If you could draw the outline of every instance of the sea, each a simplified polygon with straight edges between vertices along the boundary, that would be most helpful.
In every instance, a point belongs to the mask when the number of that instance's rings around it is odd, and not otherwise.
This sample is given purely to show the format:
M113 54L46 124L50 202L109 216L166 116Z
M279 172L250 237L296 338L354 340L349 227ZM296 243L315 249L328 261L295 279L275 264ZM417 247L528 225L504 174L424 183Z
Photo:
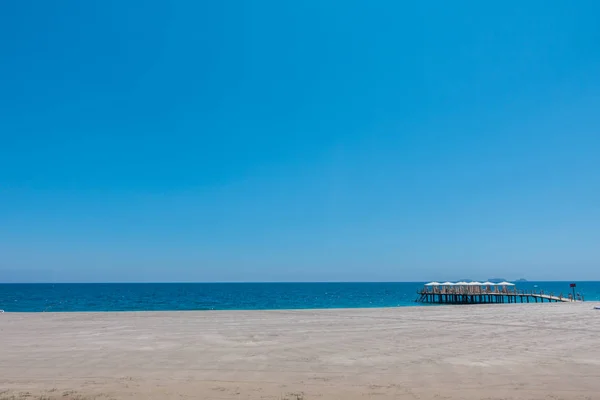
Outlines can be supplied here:
M417 291L423 287L423 282L366 283L149 283L65 284L0 284L0 310L7 312L106 312L129 311L181 311L204 310L258 310L399 307L422 305L415 302ZM576 293L582 294L586 301L600 301L600 282L554 282L524 282L516 283L517 288L527 290L542 290L546 293L565 294L571 293L570 283L576 283Z

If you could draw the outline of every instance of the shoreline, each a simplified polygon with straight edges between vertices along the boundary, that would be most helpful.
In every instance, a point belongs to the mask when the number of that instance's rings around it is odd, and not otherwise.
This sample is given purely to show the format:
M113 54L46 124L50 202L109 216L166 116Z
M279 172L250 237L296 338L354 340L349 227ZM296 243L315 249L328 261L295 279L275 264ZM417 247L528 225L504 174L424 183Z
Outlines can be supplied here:
M293 311L328 311L363 310L361 311L374 310L404 309L447 308L493 307L521 307L544 306L560 304L566 305L571 304L581 304L600 305L600 301L590 301L555 303L492 303L460 304L416 303L412 305L380 306L370 307L332 307L310 308L281 308L229 309L210 309L203 310L199 309L169 310L112 310L68 311L14 311L0 310L7 314L13 315L18 314L28 315L35 314L124 314L129 313L133 314L140 313L203 313L226 312L248 312Z

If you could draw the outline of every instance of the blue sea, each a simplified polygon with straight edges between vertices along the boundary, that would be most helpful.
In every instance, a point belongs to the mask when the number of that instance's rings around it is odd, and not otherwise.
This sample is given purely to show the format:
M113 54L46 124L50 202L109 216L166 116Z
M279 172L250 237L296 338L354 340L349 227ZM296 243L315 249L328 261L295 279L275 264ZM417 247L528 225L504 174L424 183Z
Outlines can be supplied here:
M120 284L0 284L0 308L8 312L78 312L101 311L150 311L173 310L244 310L289 309L356 308L415 306L416 290L423 288L423 283L159 283L137 284L124 283ZM570 293L569 282L527 282L517 284L517 288L543 290L547 293ZM585 296L585 300L600 301L600 282L577 282L577 291Z

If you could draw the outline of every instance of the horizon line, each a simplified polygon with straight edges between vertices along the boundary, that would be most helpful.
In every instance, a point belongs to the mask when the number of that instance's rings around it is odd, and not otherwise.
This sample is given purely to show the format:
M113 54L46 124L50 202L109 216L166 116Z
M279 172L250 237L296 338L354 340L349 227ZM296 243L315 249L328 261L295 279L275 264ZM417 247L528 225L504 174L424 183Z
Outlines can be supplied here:
M23 284L111 284L315 284L338 283L413 283L417 284L431 282L427 280L420 280L418 281L76 281L70 282L66 281L58 282L0 282L0 285ZM508 282L526 283L535 282L600 282L600 280L530 280L520 281L519 279L513 280L508 279Z

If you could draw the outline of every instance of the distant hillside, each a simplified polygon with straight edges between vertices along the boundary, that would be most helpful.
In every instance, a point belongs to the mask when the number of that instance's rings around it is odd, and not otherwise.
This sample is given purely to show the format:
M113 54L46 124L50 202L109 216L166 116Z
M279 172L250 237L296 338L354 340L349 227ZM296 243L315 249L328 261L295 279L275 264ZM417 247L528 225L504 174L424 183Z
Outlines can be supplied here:
M492 278L488 279L488 281L494 283L498 283L507 281L506 279L502 278Z

